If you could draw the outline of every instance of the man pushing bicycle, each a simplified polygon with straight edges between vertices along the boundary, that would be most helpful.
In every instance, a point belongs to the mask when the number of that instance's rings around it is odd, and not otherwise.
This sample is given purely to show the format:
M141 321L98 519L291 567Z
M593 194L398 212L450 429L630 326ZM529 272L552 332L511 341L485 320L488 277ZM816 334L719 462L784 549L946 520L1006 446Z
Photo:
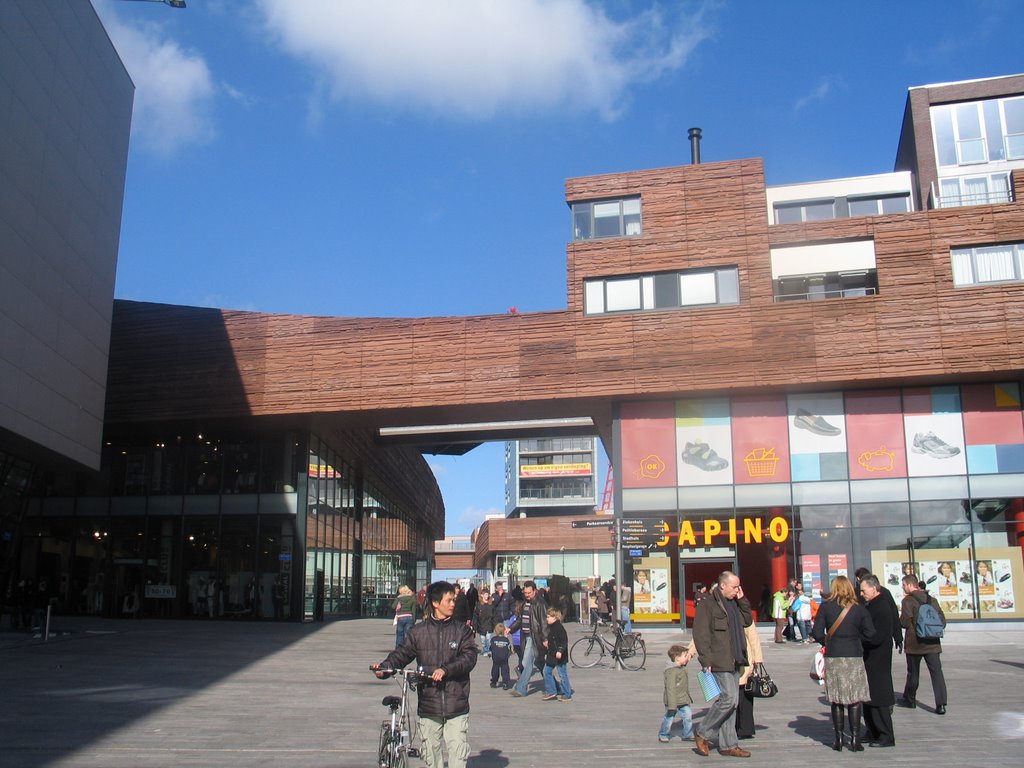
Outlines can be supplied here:
M427 683L419 689L417 711L424 758L428 768L444 768L441 745L442 737L447 747L449 768L465 768L469 756L468 729L470 674L477 661L476 639L471 626L454 620L454 586L446 581L432 583L427 589L426 602L430 609L423 621L413 626L407 633L401 646L390 653L383 662L370 666L381 679L388 676L387 667L402 668L415 660L427 678Z

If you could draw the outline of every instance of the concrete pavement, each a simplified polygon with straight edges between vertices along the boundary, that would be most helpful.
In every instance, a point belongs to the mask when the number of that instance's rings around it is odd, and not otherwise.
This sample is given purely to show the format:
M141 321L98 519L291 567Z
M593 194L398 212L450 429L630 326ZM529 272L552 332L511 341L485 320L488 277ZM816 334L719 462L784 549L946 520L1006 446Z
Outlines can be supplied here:
M397 691L394 681L376 681L367 666L382 659L394 642L389 620L363 619L314 624L137 620L133 621L57 618L52 628L59 634L47 643L20 633L0 631L0 764L7 768L63 766L107 768L165 766L374 766L382 697ZM616 671L608 667L569 670L576 695L572 703L542 702L538 693L520 700L488 687L490 660L482 657L473 673L470 768L514 766L678 766L681 762L712 765L738 762L748 766L808 765L816 763L930 767L937 761L987 767L1019 764L1024 737L1024 624L950 626L944 643L943 664L950 692L949 713L943 717L930 712L931 688L924 670L918 710L896 710L897 748L856 753L831 753L828 705L808 674L813 646L772 644L768 626L762 628L766 665L782 690L776 698L756 702L757 737L742 744L754 754L749 760L696 754L690 742L658 743L665 650L688 636L677 630L645 630L649 661L641 672ZM905 676L904 659L894 659L894 684L899 692ZM705 707L691 674L695 720ZM570 641L583 629L569 626Z

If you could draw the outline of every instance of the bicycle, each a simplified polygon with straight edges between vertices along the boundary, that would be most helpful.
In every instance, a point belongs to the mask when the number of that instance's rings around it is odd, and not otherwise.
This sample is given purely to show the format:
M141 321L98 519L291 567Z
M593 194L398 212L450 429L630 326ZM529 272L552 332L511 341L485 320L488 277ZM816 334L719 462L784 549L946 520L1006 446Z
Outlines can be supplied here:
M591 632L573 643L569 652L570 660L575 667L586 668L595 666L603 660L606 654L610 654L614 663L620 667L632 671L638 671L643 668L646 660L646 647L640 633L625 633L619 621L606 622L601 620L594 624ZM614 634L614 641L610 640L600 632L601 627L611 626Z
M396 676L402 677L401 696L385 696L382 700L382 705L390 709L389 719L382 721L378 752L378 768L407 768L409 757L420 757L420 752L411 743L410 715L408 709L408 695L410 688L417 688L429 678L419 670L396 669L387 667L376 669L370 666L370 671L376 673L385 673L385 677Z

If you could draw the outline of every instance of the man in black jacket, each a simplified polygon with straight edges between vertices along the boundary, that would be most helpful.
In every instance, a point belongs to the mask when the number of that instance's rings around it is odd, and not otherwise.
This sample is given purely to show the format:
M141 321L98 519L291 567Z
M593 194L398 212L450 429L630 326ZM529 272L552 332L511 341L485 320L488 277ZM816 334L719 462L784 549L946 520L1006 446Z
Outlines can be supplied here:
M424 760L429 768L441 768L444 764L441 747L442 737L447 747L449 768L465 768L469 756L468 729L470 674L477 661L477 648L474 633L469 625L454 620L455 589L449 582L438 581L427 588L427 601L431 608L430 614L408 631L404 644L390 653L382 663L373 665L378 677L387 677L382 668L403 668L414 659L430 679L419 692L417 708Z
M528 581L523 584L524 603L520 614L513 619L506 627L506 635L511 636L516 630L520 630L522 645L524 650L523 663L524 668L510 694L515 697L523 697L527 695L529 682L535 672L541 671L536 665L537 660L543 660L546 646L546 615L547 607L533 581Z
M881 585L877 577L871 574L859 576L860 591L875 628L874 641L864 641L864 662L868 680L870 700L863 705L868 745L875 747L891 747L895 745L894 731L891 710L895 703L892 676L892 657L894 634L902 648L902 638L900 634L899 613L891 596Z

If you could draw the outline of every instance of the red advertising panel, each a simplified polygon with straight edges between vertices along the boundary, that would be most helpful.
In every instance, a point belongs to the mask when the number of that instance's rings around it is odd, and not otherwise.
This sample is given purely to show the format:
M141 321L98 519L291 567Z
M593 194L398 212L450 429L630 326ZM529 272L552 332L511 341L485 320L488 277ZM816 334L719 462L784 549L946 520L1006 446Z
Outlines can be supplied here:
M846 393L845 400L849 468L850 479L876 479L907 476L907 467L901 397L898 389Z
M735 484L790 482L790 465L787 417L787 403L785 397L738 397L731 400L734 479Z
M671 401L644 403L626 403L621 406L622 488L674 487L676 483L675 429L675 403Z
M961 386L965 437L968 445L982 445L1019 444L1024 443L1024 423L1021 418L1021 402L1018 385L1014 383L966 385Z
M819 555L802 555L800 559L801 561L801 580L805 594L809 594L819 595L822 589L821 559Z

